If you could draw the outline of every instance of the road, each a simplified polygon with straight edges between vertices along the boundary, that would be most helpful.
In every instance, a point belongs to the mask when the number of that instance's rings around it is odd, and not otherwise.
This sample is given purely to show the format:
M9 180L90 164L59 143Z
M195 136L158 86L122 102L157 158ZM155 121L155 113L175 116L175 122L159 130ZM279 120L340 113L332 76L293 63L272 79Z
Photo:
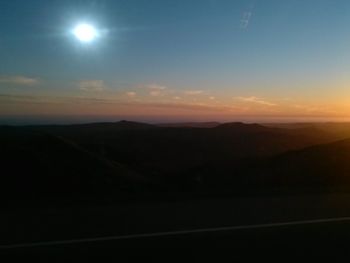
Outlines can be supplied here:
M319 255L328 252L346 253L350 238L350 195L313 195L311 196L202 200L184 202L160 203L93 207L37 210L33 211L9 211L3 214L0 220L1 241L0 251L8 255L13 253L17 255L32 254L48 255L53 254L65 255L72 253L87 255L141 256L134 250L146 249L148 255L160 254L155 249L165 250L178 248L190 250L196 259L203 258L207 259L208 253L215 257L219 255L232 257L241 256L251 256L255 253L262 253L284 251L291 254L313 252Z

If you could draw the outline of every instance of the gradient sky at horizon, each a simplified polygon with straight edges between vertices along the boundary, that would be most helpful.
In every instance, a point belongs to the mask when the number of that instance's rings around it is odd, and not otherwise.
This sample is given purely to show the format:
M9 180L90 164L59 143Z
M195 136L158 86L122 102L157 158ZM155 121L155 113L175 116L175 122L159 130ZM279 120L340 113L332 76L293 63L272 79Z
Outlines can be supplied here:
M117 116L124 119L201 120L294 120L350 120L350 8L350 2L346 0L291 0L287 1L269 0L177 0L57 0L53 1L35 0L28 1L14 0L10 1L0 0L0 117L43 116L47 118L61 116ZM94 24L102 36L92 43L81 43L70 34L74 26L82 22Z

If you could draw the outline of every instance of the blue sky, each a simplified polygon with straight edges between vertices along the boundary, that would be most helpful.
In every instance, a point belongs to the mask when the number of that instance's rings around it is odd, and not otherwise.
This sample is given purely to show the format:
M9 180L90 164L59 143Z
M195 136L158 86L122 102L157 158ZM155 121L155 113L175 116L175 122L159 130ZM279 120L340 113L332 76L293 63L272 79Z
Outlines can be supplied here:
M140 92L140 87L145 87L154 91L156 85L170 91L167 95L184 99L186 103L209 104L202 98L187 100L179 94L191 91L201 91L209 97L220 98L220 107L241 106L243 101L233 101L238 98L252 100L273 101L269 104L284 105L277 112L287 115L294 110L280 100L294 100L293 105L315 108L327 108L329 112L344 112L350 94L347 90L350 53L350 2L343 0L293 0L288 1L266 0L237 1L227 0L129 0L51 1L37 0L27 1L14 0L0 2L0 93L4 95L90 97L122 99L120 94L133 92L144 103L155 103L154 98L146 98L147 92ZM81 22L91 23L108 34L87 45L78 42L71 34L72 27ZM80 94L83 90L79 82L91 81L93 88L99 85L109 91L104 94ZM39 80L35 88L23 88L23 81L13 81L18 77ZM169 98L154 96L157 103L169 103ZM6 109L7 113L18 114L22 112ZM249 114L254 114L253 107ZM56 115L61 112L56 108ZM314 114L322 115L321 111Z

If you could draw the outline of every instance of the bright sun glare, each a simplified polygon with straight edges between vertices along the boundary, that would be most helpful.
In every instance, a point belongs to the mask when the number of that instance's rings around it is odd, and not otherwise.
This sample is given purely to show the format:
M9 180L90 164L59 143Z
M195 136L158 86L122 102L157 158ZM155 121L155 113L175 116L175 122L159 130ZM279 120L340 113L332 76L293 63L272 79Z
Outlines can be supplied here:
M82 42L90 42L94 40L97 36L97 32L96 28L91 25L87 24L79 24L74 28L73 33L77 39L81 41Z

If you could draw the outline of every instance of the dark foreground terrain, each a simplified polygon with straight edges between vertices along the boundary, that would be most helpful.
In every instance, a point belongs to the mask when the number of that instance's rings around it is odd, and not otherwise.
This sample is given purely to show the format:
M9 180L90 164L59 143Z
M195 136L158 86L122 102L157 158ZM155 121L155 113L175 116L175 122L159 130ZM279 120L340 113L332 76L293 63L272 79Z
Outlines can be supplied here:
M231 232L187 235L176 237L144 238L131 240L95 242L61 245L56 245L48 247L42 246L32 248L12 250L2 254L2 259L17 260L46 260L50 262L69 262L86 260L96 262L109 262L113 260L119 262L217 262L231 262L235 260L245 261L250 260L281 260L285 261L292 260L316 260L333 259L344 260L349 256L348 244L350 240L350 222L345 223L321 224L314 225L281 227L266 229L242 230Z
M317 256L324 254L336 256L346 252L350 237L350 161L350 124L318 124L268 125L233 123L177 124L155 125L123 121L115 123L105 123L57 126L0 126L0 202L1 206L0 229L0 248L2 257L52 257L48 262L64 260L78 256L80 260L95 257L99 259L106 256L116 259L133 259L139 261L160 256L165 262L193 261L198 262L231 259L239 257L275 256L283 252L285 258L293 255L310 254ZM185 257L185 250L191 253Z
M124 262L129 260L142 261L149 259L163 260L167 262L176 262L180 261L207 262L218 260L225 262L238 258L251 259L257 256L261 259L284 258L312 256L318 258L325 255L337 257L349 255L348 244L350 240L350 214L349 195L309 196L262 198L243 198L193 201L136 205L105 206L56 209L9 211L1 216L1 238L0 253L2 257L44 259L61 262L75 258L80 260L85 259L106 260L110 258Z

